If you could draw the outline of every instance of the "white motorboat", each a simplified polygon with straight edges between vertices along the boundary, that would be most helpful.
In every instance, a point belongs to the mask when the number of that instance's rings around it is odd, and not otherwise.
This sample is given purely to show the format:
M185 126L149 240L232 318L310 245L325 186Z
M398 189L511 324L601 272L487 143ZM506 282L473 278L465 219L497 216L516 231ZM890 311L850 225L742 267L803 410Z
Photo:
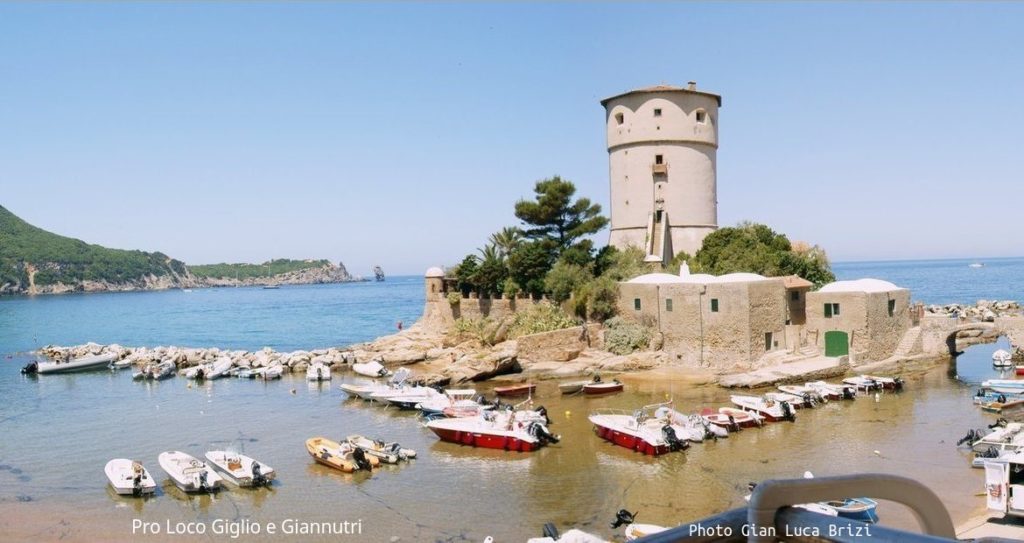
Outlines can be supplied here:
M105 467L105 473L112 487L117 494L139 496L155 493L156 483L141 463L136 461L120 458L109 460Z
M1009 423L1004 426L996 427L986 434L982 435L978 435L978 433L968 434L969 436L978 438L973 440L966 438L964 439L971 442L971 448L975 451L986 451L990 449L994 449L999 452L1008 451L1015 451L1024 449L1024 424L1020 423Z
M205 463L188 454L178 451L162 452L158 458L160 466L170 477L177 487L186 492L214 492L222 487L223 478Z
M67 361L33 362L22 368L21 372L25 374L49 374L66 373L86 371L100 369L108 369L110 363L116 359L118 355L111 353L107 353L77 358Z
M856 388L843 384L834 384L821 381L806 382L805 387L813 390L818 394L827 400L852 399L856 399Z
M426 424L441 440L471 446L525 452L534 451L549 443L557 443L560 438L556 435L550 433L545 425L539 422L523 423L507 417L498 417L492 412L484 412L480 417L441 418L430 421Z
M402 387L374 393L370 395L372 400L397 406L402 409L415 409L417 405L430 402L438 397L444 396L432 387L412 386L410 387Z
M795 421L795 411L792 405L785 401L776 401L769 399L760 397L739 395L732 395L730 399L733 404L746 411L759 414L768 422L776 422L784 420Z
M320 361L309 364L307 368L306 375L308 381L327 381L331 380L331 368Z
M352 369L357 373L371 378L386 377L391 375L392 373L377 360L366 363L357 363L352 365Z
M352 396L356 396L366 400L371 400L374 393L389 391L401 386L411 373L409 369L404 367L397 370L391 377L387 383L374 382L365 384L345 383L340 385L341 390Z
M353 446L363 450L367 455L374 456L386 463L395 464L402 460L408 460L416 457L416 451L408 448L403 448L398 442L387 442L380 440L375 440L359 435L351 435L346 438L346 441Z
M993 366L998 367L1010 367L1015 364L1011 361L1012 355L1008 351L1001 349L994 351L992 356Z
M991 390L998 393L1011 394L1019 394L1024 393L1024 380L1000 379L985 380L981 383L981 387Z
M777 388L784 393L800 397L805 405L815 406L818 404L827 402L831 398L821 393L816 389L807 385L779 385Z
M598 409L588 417L598 436L617 445L648 455L655 456L670 452L684 450L690 446L687 440L688 430L673 424L669 415L669 404L663 403L644 406L632 412L619 409Z
M232 369L233 363L229 357L225 356L217 359L213 364L209 372L205 376L205 378L210 380L217 379L226 375Z
M415 406L426 415L443 415L452 417L477 415L483 410L493 407L489 405L485 406L475 400L477 393L474 389L445 389L443 395L435 396Z
M223 450L215 450L204 453L207 461L226 477L226 479L241 487L248 487L269 486L276 476L275 470L271 467L261 463L250 457L233 451Z
M673 424L683 427L698 435L700 439L691 439L691 441L699 442L705 439L710 439L727 438L729 435L729 429L712 423L701 415L697 414L686 415L670 408L669 416Z
M904 383L903 379L899 377L887 377L865 374L860 377L876 382L877 386L884 390L889 390L898 391L903 389Z
M785 392L766 392L763 396L764 399L776 402L786 402L796 409L807 407L813 407L817 404L812 397L797 395Z
M843 379L843 383L854 387L859 392L865 392L865 393L881 389L881 385L873 380L862 376L856 376Z
M133 374L133 379L138 380L162 380L173 376L176 370L176 366L174 362L169 360L159 363L154 363L146 364Z

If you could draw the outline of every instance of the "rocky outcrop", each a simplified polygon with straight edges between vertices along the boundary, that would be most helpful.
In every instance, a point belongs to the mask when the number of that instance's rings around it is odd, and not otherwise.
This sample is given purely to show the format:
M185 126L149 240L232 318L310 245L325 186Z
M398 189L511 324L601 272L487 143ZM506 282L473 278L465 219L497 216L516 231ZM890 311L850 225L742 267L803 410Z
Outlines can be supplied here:
M993 322L998 317L1018 316L1022 315L1022 307L1018 302L1010 300L1001 301L989 300L980 300L974 305L951 304L943 305L931 305L925 306L926 313L938 315L957 316L970 320L979 320L985 322Z
M223 287L247 286L282 285L309 284L322 284L339 283L355 281L362 281L363 279L349 274L343 263L336 264L328 263L322 266L311 267L266 277L254 277L242 279L237 279L229 277L207 277L197 278L196 286Z

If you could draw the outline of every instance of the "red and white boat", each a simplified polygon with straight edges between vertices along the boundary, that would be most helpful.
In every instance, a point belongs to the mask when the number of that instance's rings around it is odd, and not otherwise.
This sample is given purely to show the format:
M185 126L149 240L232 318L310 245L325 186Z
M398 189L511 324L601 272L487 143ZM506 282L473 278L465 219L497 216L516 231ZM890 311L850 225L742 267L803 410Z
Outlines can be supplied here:
M682 436L685 430L672 424L668 413L671 409L662 409L669 405L664 403L645 406L631 413L620 409L598 409L588 417L595 428L595 433L600 437L617 445L648 455L656 456L670 452L685 450L690 445Z
M534 451L549 443L557 443L560 439L558 435L551 434L542 422L522 422L517 417L502 413L486 412L478 417L448 418L436 419L428 422L426 426L442 440L469 446L524 452Z
M1015 374L1018 375L1024 375L1024 366L1020 365L1016 365L1015 368Z
M764 422L764 417L758 413L750 412L738 408L730 407L722 407L718 409L718 414L728 417L733 421L741 428L761 427Z
M522 384L499 387L495 387L493 390L497 396L506 397L511 397L527 395L532 395L536 389L536 383L522 383Z
M761 397L737 395L733 395L730 399L733 404L746 411L759 414L768 422L776 422L786 420L795 421L795 409L788 401L777 401Z
M623 391L623 384L617 380L610 382L603 382L597 381L589 383L583 386L583 393L589 395L598 395L619 392Z

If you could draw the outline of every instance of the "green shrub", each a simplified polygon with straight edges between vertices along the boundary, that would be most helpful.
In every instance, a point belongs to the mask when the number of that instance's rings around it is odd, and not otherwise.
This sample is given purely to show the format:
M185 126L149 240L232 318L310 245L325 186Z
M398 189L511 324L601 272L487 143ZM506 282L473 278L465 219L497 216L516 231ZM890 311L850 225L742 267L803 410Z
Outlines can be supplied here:
M461 302L462 298L462 294L458 291L449 291L446 297L448 302L451 306L458 306Z
M652 334L652 329L643 323L624 319L620 317L615 317L605 322L604 341L606 350L615 354L624 355L648 348Z
M476 340L487 346L494 344L494 334L496 327L492 319L486 317L482 318L471 318L463 317L456 320L452 327L450 333L461 341L470 340Z
M577 320L565 314L558 306L548 303L538 303L526 309L516 312L509 328L509 337L513 338L531 334L568 328L578 325Z

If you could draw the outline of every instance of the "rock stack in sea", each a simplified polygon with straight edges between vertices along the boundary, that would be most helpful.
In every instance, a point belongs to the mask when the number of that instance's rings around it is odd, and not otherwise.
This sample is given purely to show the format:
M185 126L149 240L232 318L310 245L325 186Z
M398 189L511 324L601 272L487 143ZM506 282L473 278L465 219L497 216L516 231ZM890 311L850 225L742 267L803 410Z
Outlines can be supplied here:
M968 319L974 319L992 323L997 317L1022 316L1022 308L1018 302L1009 300L1004 301L986 300L979 300L975 305L965 305L956 303L944 305L928 305L925 309L928 313L940 315L958 315Z

